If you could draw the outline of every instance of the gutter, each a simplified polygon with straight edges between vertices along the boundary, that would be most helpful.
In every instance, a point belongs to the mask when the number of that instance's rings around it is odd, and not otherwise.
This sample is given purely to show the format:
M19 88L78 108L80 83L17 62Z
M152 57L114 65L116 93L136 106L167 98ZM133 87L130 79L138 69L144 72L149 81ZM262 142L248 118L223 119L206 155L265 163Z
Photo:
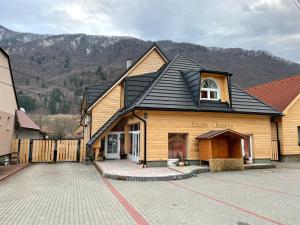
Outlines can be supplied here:
M144 153L143 168L147 167L146 166L147 160L147 144L146 146L147 138L147 124L146 120L135 114L134 109L132 112L132 115L140 120L144 123Z

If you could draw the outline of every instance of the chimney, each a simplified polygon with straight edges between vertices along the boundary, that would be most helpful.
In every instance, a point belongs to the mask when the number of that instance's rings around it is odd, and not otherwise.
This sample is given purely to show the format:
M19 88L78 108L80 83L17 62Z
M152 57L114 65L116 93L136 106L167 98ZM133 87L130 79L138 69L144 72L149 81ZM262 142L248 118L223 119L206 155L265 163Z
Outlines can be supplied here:
M132 64L132 59L128 59L126 60L127 70Z

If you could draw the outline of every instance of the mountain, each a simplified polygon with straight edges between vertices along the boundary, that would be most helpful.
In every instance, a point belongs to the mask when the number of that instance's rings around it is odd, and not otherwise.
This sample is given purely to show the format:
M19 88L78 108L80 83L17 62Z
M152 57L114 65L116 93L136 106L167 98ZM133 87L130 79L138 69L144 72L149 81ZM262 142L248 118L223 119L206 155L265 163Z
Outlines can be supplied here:
M79 113L80 103L82 92L85 86L113 80L125 70L127 58L135 59L140 56L153 42L125 36L109 36L78 34L46 35L16 32L0 26L0 46L7 50L10 55L14 77L20 102L27 110L42 113ZM233 74L233 82L244 88L293 74L300 73L300 65L272 55L265 51L253 51L236 48L219 48L209 47L188 43L179 43L166 40L156 42L169 58L180 52L196 60L203 66L210 69L227 71Z

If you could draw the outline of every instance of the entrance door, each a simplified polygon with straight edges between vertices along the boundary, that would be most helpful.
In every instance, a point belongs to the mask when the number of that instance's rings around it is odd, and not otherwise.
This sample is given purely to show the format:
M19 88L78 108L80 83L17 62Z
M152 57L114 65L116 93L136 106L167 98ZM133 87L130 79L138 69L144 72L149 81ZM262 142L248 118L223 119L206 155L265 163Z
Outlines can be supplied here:
M107 136L106 153L106 158L109 159L119 159L120 157L120 134L115 133L111 133Z
M246 156L248 158L250 163L254 162L253 161L252 152L252 135L247 135L245 139L241 139L242 150L243 152L243 156Z
M132 132L131 135L131 141L132 145L130 159L131 157L131 160L137 163L139 163L140 159L140 136L139 132Z

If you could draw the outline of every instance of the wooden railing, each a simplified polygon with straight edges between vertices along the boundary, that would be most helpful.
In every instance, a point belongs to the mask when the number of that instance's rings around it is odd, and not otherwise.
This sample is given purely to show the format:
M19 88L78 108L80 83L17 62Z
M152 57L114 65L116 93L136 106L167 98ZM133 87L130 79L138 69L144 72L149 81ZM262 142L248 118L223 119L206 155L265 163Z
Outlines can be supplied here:
M19 157L18 160L19 163L38 162L50 162L65 161L84 162L85 158L85 144L83 139L68 140L51 140L47 139L43 140L29 139L14 139L12 143L12 152L18 152Z

